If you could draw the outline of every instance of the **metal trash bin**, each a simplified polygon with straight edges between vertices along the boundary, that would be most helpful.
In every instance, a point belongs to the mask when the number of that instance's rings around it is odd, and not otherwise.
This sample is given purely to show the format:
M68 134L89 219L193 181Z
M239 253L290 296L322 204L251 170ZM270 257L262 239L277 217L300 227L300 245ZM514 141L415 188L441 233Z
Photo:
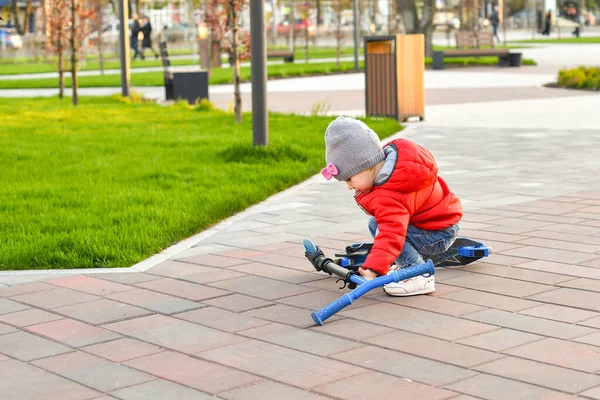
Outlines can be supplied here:
M513 67L518 67L522 66L522 53L518 52L520 53L511 53L509 54L510 60L510 66Z
M173 88L172 99L176 100L180 98L187 100L190 105L195 104L196 100L207 99L209 98L208 89L209 85L208 78L208 71L188 71L184 72L173 72Z
M369 36L364 37L365 69L365 99L367 116L382 116L391 117L401 121L405 121L412 116L424 120L425 97L424 84L424 34L412 34L410 35Z

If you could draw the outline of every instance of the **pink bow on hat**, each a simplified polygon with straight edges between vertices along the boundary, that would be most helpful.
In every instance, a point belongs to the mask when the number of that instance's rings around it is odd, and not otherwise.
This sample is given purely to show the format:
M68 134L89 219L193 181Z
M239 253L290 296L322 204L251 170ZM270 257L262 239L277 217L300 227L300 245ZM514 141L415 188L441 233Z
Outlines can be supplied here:
M337 168L336 167L336 166L331 163L330 163L324 168L323 168L321 172L324 177L328 180L332 179L331 178L339 173Z

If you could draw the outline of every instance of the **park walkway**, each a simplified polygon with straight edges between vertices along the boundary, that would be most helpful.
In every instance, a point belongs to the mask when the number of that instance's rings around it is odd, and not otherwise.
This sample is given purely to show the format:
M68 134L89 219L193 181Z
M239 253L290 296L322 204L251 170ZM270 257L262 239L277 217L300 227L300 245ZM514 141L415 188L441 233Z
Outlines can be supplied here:
M599 96L571 91L568 96L481 102L450 102L428 106L426 123L413 124L397 135L425 144L438 160L441 174L464 201L463 233L495 247L495 255L464 268L436 270L437 290L433 295L393 299L376 290L317 328L309 315L344 293L333 278L315 272L303 256L302 239L310 236L328 255L352 242L368 240L367 216L355 206L346 186L316 176L154 256L128 270L60 271L0 274L0 397L11 399L318 399L365 399L373 397L412 399L600 399L600 176L598 170L597 112Z

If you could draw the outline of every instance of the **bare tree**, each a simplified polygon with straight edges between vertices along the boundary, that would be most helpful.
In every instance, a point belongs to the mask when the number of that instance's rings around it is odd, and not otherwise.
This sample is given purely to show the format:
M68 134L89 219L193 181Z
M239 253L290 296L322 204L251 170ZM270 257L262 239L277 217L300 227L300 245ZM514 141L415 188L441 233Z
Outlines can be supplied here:
M69 39L71 54L72 95L73 105L78 105L78 81L77 70L79 66L78 63L79 62L78 57L83 49L83 43L85 38L91 31L91 22L95 17L95 10L91 7L86 7L81 3L86 0L70 0L70 35Z
M104 75L104 67L103 44L103 9L106 4L106 0L96 0L93 2L95 10L95 29L98 33L97 40L97 45L100 71L101 75Z
M336 66L339 67L340 63L341 51L341 47L342 41L344 37L344 33L342 29L342 10L351 6L351 0L333 0L332 2L333 10L335 14L335 27L336 49Z
M18 15L19 6L18 5L18 0L12 0L11 7L12 20L16 30L19 35L24 35L26 32L25 27L28 16L26 13L25 19L22 24L19 20ZM30 0L27 2L30 3Z
M432 42L433 30L433 18L435 11L435 0L423 0L422 12L418 13L416 0L396 0L397 9L401 12L405 27L406 34L421 33L425 35L425 55L429 58L432 54L433 50Z
M235 121L238 123L242 122L242 104L240 86L240 60L244 58L248 58L249 52L249 35L246 35L244 41L240 40L240 31L239 20L242 12L248 4L248 0L209 0L207 16L207 23L211 31L211 36L228 39L220 42L219 50L224 50L228 52L230 56L230 62L233 67L234 99L234 103Z
M46 53L57 57L56 63L59 74L59 97L61 100L64 96L64 90L65 84L64 80L65 62L65 54L69 46L67 30L69 26L70 19L68 11L68 5L66 0L46 0L48 3L46 9L47 32ZM54 57L49 57L49 60L54 60Z

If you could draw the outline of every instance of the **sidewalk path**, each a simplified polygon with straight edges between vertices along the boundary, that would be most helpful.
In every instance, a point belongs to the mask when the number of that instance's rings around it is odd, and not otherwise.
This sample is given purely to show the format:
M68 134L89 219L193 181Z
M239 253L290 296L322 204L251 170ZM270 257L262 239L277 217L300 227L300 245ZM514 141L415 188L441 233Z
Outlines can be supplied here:
M412 125L399 135L425 144L437 158L442 174L464 202L463 235L483 240L497 251L491 257L464 268L436 270L437 291L432 295L392 299L376 290L317 328L310 318L310 311L323 307L343 293L333 278L314 271L303 255L302 238L311 237L328 255L352 242L368 240L367 217L356 206L344 185L324 181L318 176L273 197L135 266L129 271L106 270L15 273L0 273L0 324L0 392L6 399L284 399L363 399L372 396L409 399L539 399L600 398L600 176L597 172L600 137L594 128L598 96L581 96L579 112L570 125L556 120L573 111L555 99L432 106L426 123ZM527 115L547 115L527 123Z

